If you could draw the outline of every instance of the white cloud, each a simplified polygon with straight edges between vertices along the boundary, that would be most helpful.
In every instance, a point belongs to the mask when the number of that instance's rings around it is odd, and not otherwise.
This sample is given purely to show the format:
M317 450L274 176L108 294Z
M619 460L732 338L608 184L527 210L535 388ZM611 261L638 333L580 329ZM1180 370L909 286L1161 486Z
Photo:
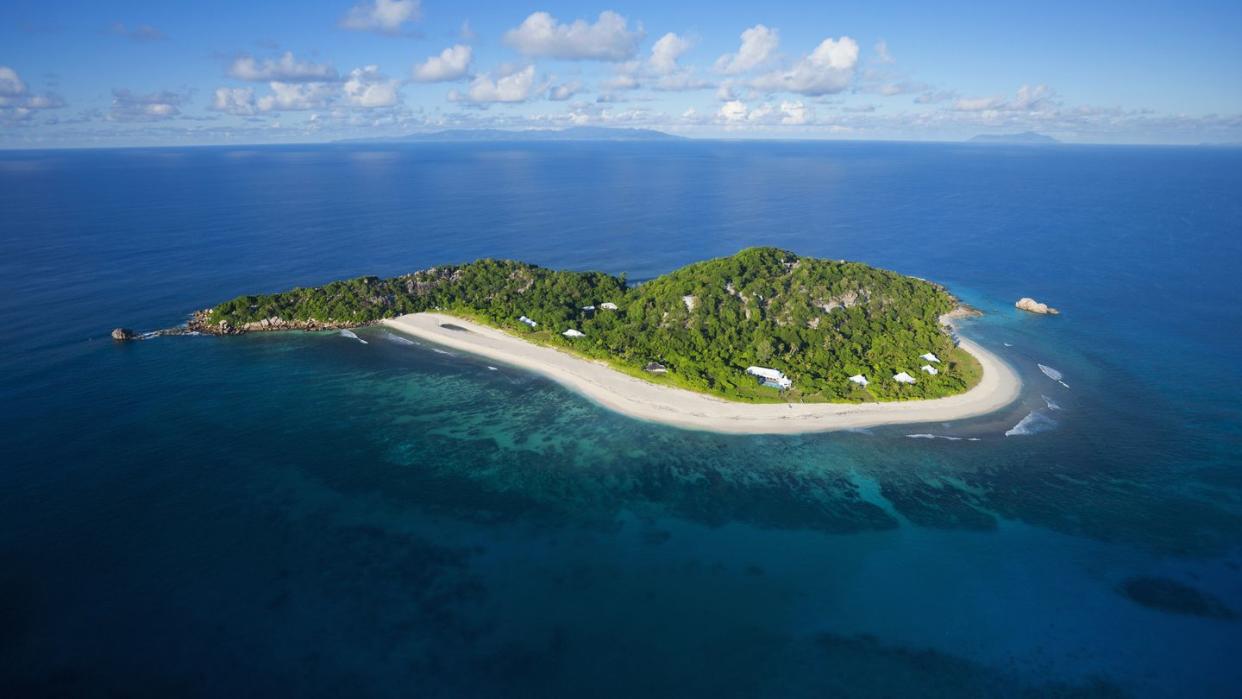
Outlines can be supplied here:
M229 70L230 75L238 80L260 82L276 81L285 83L334 81L338 78L336 70L328 64L317 64L307 61L298 61L291 52L285 52L279 59L268 58L260 61L250 56L241 56L235 59Z
M560 23L547 12L536 12L527 17L518 27L510 30L504 35L504 42L527 56L577 60L623 61L633 57L643 36L641 28L629 31L627 19L613 11L603 11L594 25L580 19L570 24Z
M472 59L472 47L460 44L445 49L437 56L429 57L423 62L415 66L413 70L413 80L420 82L440 82L457 80L466 76Z
M113 89L113 101L107 118L112 121L159 121L173 118L180 115L180 106L184 100L184 96L167 90L146 94L135 94L126 89Z
M1056 107L1058 103L1055 97L1055 92L1045 85L1041 84L1033 87L1026 85L1020 87L1014 99L1008 100L999 96L968 98L960 98L954 101L953 109L957 111L970 112L985 112L989 111L1008 112L1037 112Z
M212 103L209 107L210 110L241 116L248 116L256 114L258 110L253 88L240 88L220 87L215 90Z
M653 44L650 57L648 63L652 71L657 74L666 75L676 72L680 67L677 62L680 57L692 47L692 42L671 32L664 35Z
M581 82L576 81L550 86L548 90L548 99L554 101L565 101L570 99L580 92L582 88Z
M17 97L25 94L28 89L15 70L7 66L0 66L0 98L6 98Z
M343 28L358 31L372 31L385 34L398 34L404 24L415 21L421 17L421 0L374 0L360 3L351 8L340 23Z
M774 57L779 46L779 30L769 28L761 23L745 30L741 34L741 44L737 53L722 55L715 64L716 70L728 74L742 73L766 63Z
M375 64L352 70L342 87L346 102L350 106L368 109L393 106L399 102L399 82L382 75Z
M817 96L841 92L849 86L854 76L859 54L858 44L850 37L844 36L839 39L828 38L821 42L812 53L799 60L791 69L774 71L755 78L751 83L754 88L767 92L786 91L813 96Z
M486 75L478 75L471 82L465 95L455 90L450 93L449 99L453 101L480 103L513 103L524 102L543 89L535 84L535 69L532 64L520 70L501 74L496 78Z
M895 62L895 60L890 52L886 40L880 40L875 43L874 47L875 61L882 64L891 64Z
M274 81L268 84L272 93L257 99L258 109L263 112L274 111L300 111L325 108L338 96L338 86L324 83L289 83Z
M717 121L731 127L754 124L761 125L804 125L810 123L814 117L813 111L800 101L783 101L778 104L762 103L752 109L746 103L739 100L731 100L722 105L717 113Z
M11 125L26 122L39 110L57 109L64 106L63 99L53 94L32 94L25 83L13 68L6 66L0 66L0 123Z

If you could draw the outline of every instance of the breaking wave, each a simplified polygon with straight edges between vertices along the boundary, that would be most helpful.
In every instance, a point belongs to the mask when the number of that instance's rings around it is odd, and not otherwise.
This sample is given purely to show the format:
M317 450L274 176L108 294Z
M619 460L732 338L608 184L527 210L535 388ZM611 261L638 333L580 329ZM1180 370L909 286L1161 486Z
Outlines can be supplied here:
M1061 406L1048 396L1041 394L1041 397L1044 401L1048 409L1053 410L1062 410Z
M384 339L397 344L407 346L414 346L418 344L414 341L404 337L388 332L384 332L383 335Z
M1056 421L1039 410L1031 412L1023 418L1012 428L1004 433L1005 437L1016 436L1023 436L1035 434L1053 429L1057 425Z
M1063 374L1056 369L1040 363L1037 365L1042 372L1051 379L1059 383L1066 388L1069 388L1068 384L1063 381Z
M344 337L355 340L363 344L368 344L366 340L364 340L359 337L352 331L347 329L342 329L344 330L340 330L339 334Z
M942 439L950 441L981 441L981 439L977 437L964 437L945 435L939 435L928 433L905 434L906 438L918 439Z

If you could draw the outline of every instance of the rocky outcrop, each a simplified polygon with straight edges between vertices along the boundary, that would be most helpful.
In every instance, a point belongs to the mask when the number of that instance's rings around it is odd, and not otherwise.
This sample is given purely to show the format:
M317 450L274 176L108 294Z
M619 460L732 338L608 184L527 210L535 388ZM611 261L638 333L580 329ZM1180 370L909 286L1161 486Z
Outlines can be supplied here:
M185 333L199 333L215 335L238 335L250 332L277 331L313 331L351 329L372 324L370 323L324 321L308 320L288 321L278 317L271 317L238 325L231 324L227 321L210 322L210 308L193 313L185 328Z
M116 328L111 333L112 340L121 341L128 341L134 339L135 335L131 329L125 328Z
M1023 297L1016 302L1016 308L1037 314L1054 315L1058 315L1060 311L1051 307L1044 303L1038 302L1032 298L1028 297Z

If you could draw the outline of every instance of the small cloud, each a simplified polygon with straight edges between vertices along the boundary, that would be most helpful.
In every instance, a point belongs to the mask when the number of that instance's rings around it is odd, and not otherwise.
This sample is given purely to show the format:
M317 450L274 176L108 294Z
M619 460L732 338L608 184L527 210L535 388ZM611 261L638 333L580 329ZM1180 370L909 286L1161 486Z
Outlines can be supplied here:
M787 91L810 96L818 96L837 93L846 89L852 83L859 54L858 44L850 37L844 36L838 39L827 38L822 41L812 53L802 58L789 70L774 71L758 77L750 82L751 86L760 91L769 92Z
M779 30L769 28L762 24L758 24L741 32L741 44L737 53L721 55L714 66L718 72L732 75L742 73L767 63L774 57L779 46Z
M340 24L343 28L355 31L368 31L390 35L400 34L404 25L418 20L421 16L421 0L374 0L357 4L341 19Z
M272 93L257 99L257 107L261 112L278 111L302 111L325 108L333 102L338 95L338 85L323 83L289 83L274 81L268 84Z
M253 88L240 88L220 87L215 90L212 103L207 109L237 116L254 116L258 110Z
M259 60L247 55L236 57L229 69L229 75L239 80L255 82L277 81L286 83L335 81L339 78L336 70L330 65L297 60L292 52L286 52L277 59L267 59Z
M121 122L150 122L171 119L180 115L180 107L185 100L185 96L171 91L163 90L147 94L136 94L127 89L118 88L112 90L113 100L107 116L107 120Z
M64 101L58 96L50 93L40 94L31 93L28 87L15 70L10 67L0 65L0 123L11 125L26 123L37 113L44 110L58 109L65 105Z
M548 99L554 101L565 101L569 100L579 93L582 89L581 83L577 81L550 86L548 90Z
M472 29L470 21L468 19L463 21L459 33L461 40L468 42L474 41L477 37L477 34Z
M399 82L388 78L380 73L377 65L370 65L352 70L342 86L346 102L350 106L367 109L395 106L399 101Z
M503 42L527 56L575 60L623 61L633 57L644 34L640 27L632 32L625 17L611 11L603 11L592 25L580 19L568 24L560 23L548 12L536 12L530 15L517 27L506 32Z
M896 62L890 52L886 41L881 39L875 43L873 50L874 56L874 62L882 64L891 64Z
M141 43L164 40L168 38L162 31L150 25L142 24L130 27L121 22L115 22L108 28L108 33L117 36L129 39L131 41Z
M443 50L439 55L430 57L413 67L413 79L418 82L441 82L457 80L467 75L472 58L472 47L460 44Z
M478 75L471 82L465 94L453 89L449 96L450 101L481 104L488 103L518 103L527 101L535 94L542 91L542 87L537 86L535 80L535 69L533 65L529 65L524 68L510 72L502 72L495 77L488 75Z

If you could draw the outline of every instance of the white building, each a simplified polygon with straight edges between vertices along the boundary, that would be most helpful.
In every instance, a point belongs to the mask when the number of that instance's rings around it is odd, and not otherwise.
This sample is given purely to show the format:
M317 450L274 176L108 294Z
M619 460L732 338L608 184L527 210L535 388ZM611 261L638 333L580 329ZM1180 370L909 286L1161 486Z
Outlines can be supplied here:
M930 375L936 375L939 373L937 369L929 364L921 366L921 370Z
M533 328L539 324L535 321L524 315L519 317L519 321Z
M618 310L618 306L614 303L610 302L605 302L600 304L600 308L608 310Z
M751 366L746 369L747 374L760 378L763 384L784 389L792 388L792 381L784 375L781 371L769 368L755 366Z
M860 374L849 377L849 381L853 382L865 388L869 383L865 376Z
M928 352L919 357L929 362L936 363L941 363L939 359L934 353Z
M916 379L907 373L903 371L899 373L894 375L893 378L896 382L904 384L916 384Z
M585 336L585 334L575 329L570 328L563 332L562 335L572 338L583 337Z

